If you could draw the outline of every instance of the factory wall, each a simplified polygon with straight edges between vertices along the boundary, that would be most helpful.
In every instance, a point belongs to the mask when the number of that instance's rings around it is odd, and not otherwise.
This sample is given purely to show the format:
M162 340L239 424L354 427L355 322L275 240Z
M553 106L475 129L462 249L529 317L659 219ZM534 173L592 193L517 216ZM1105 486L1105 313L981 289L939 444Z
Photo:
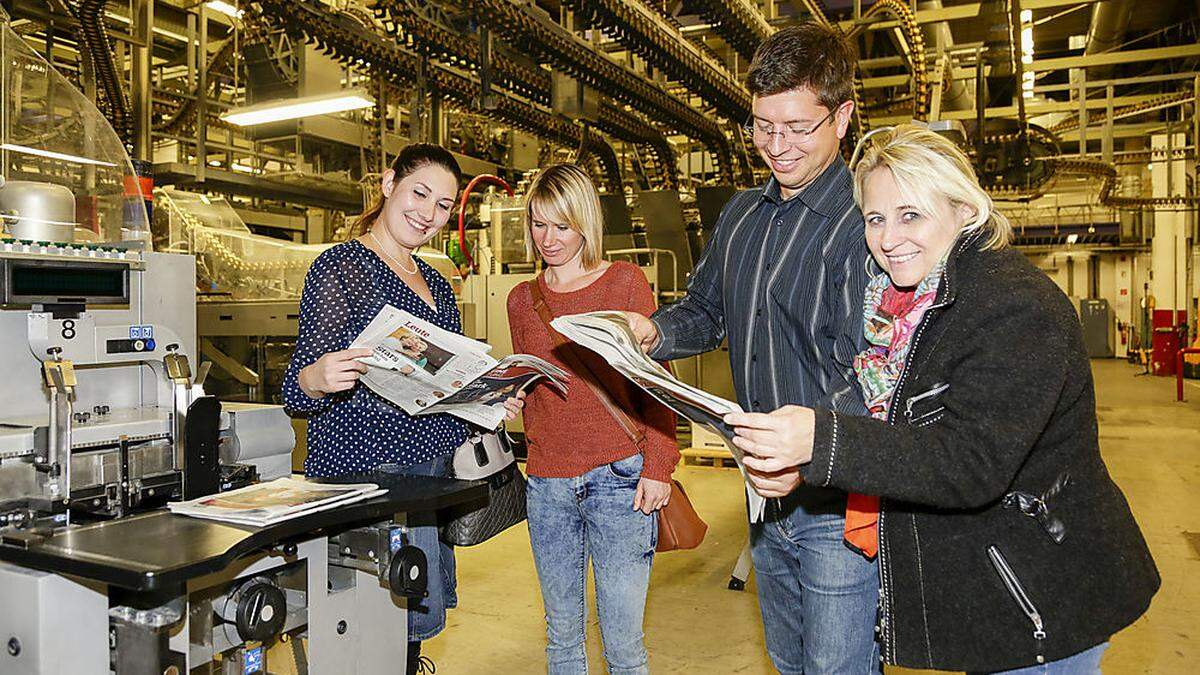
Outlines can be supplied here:
M1046 274L1071 300L1077 312L1080 300L1090 298L1106 299L1113 312L1112 343L1118 356L1124 356L1123 345L1127 345L1129 338L1124 332L1126 325L1140 331L1143 320L1142 304L1145 284L1150 282L1150 257L1148 253L1117 252L1098 252L1085 250L1029 254L1030 261Z

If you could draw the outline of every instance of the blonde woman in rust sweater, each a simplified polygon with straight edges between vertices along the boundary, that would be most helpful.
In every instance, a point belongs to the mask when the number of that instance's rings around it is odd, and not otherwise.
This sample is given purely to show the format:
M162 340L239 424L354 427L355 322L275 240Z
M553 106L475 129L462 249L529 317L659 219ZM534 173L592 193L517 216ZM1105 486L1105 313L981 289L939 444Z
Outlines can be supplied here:
M597 191L584 171L573 165L561 164L545 168L532 183L526 202L528 244L544 261L545 271L532 282L514 288L507 300L514 352L538 355L573 373L566 397L544 385L533 389L526 399L524 415L528 452L528 525L546 613L548 670L552 674L587 674L585 579L588 558L592 559L604 656L611 674L649 673L642 627L651 564L657 540L656 512L670 496L670 477L679 458L674 435L675 415L622 377L593 352L566 343L552 334L537 310L541 302L553 317L598 310L626 310L648 315L655 309L653 294L641 270L631 263L603 261L601 254L602 218ZM592 387L601 387L633 422L630 434L607 409Z

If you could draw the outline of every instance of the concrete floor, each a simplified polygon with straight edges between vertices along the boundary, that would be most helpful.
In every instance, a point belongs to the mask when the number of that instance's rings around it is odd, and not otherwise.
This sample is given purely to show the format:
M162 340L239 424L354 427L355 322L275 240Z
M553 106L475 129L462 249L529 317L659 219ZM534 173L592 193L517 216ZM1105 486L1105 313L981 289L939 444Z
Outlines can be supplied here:
M1163 586L1146 616L1115 638L1103 662L1104 673L1195 673L1200 667L1200 628L1200 500L1200 385L1188 382L1185 403L1175 403L1174 380L1135 376L1141 370L1121 361L1095 361L1102 450L1110 471L1129 499L1151 547L1163 577ZM696 551L667 553L655 559L645 626L652 670L657 673L774 673L765 654L753 578L744 593L726 590L729 572L747 536L736 470L686 466L676 473L711 528L704 544ZM425 647L442 675L545 672L543 611L525 527L516 527L484 545L459 551L460 608L451 612L447 630ZM589 659L593 674L604 672L594 605L590 600ZM889 675L916 672L889 668Z

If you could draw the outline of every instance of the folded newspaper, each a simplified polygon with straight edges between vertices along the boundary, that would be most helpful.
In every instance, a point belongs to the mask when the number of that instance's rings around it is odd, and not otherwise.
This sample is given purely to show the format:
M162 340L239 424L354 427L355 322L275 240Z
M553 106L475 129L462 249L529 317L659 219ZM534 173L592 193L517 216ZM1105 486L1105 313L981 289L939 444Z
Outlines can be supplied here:
M374 497L387 491L375 484L332 484L312 483L300 478L281 478L189 501L169 503L167 509L176 514L260 527Z
M725 414L743 411L738 404L716 396L678 380L667 369L644 354L624 315L614 311L600 311L558 317L552 320L551 325L565 337L599 354L615 369L665 405L684 417L711 430L722 437L745 479L746 473L742 461L743 452L733 444L734 430L722 420ZM746 482L751 521L761 520L766 501Z
M442 329L393 306L386 304L350 346L373 349L372 356L359 359L370 368L360 379L364 384L411 415L449 413L487 429L495 429L502 423L505 413L504 402L543 376L554 386L565 393L565 384L571 377L566 371L540 358L525 354L509 355L498 361L489 355L490 345Z

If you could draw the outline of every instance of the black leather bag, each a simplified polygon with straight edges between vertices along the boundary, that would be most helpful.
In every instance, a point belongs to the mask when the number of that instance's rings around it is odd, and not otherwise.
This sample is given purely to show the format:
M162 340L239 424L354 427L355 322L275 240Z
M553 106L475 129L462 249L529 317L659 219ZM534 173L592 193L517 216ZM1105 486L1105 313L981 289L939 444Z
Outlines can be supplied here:
M502 430L496 432L475 432L455 451L453 472L455 478L486 481L488 485L488 500L457 506L442 516L441 539L446 543L457 546L474 546L527 519L526 481L515 460L507 434Z

